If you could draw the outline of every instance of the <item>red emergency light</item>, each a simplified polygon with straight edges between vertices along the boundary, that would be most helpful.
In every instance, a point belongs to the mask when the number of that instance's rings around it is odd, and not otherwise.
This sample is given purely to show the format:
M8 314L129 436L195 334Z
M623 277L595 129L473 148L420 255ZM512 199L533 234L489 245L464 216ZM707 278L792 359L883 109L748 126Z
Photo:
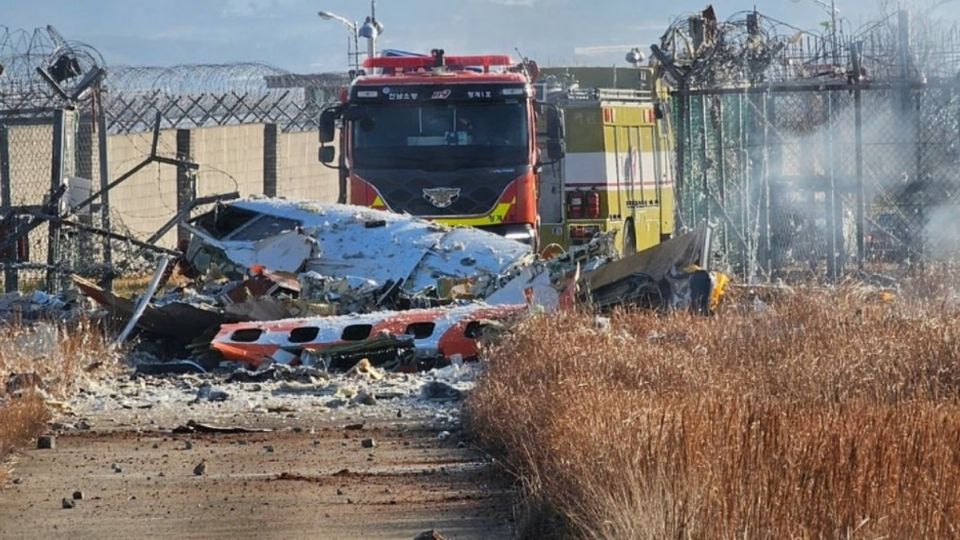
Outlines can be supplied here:
M417 56L401 57L375 57L364 60L363 64L364 68L399 69L404 70L429 69L436 66L437 59L433 56ZM508 55L474 55L470 56L443 56L443 67L456 67L460 68L477 67L483 67L486 72L491 66L509 66L514 63Z

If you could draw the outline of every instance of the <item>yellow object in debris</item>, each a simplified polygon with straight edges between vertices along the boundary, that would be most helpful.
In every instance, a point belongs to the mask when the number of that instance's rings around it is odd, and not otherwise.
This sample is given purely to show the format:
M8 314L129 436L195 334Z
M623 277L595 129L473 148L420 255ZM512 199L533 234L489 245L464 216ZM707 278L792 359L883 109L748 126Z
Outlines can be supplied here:
M711 282L710 305L710 310L713 311L718 307L725 293L725 287L729 284L730 280L729 276L721 272L714 271L709 273ZM690 274L702 270L700 266L696 264L690 264L681 269L684 273Z
M376 380L380 380L384 378L383 372L372 366L370 362L367 358L363 358L351 369L350 373L353 375L365 376Z
M721 272L711 272L711 279L712 283L710 303L710 310L713 311L718 307L725 293L725 287L729 284L730 280L728 276Z

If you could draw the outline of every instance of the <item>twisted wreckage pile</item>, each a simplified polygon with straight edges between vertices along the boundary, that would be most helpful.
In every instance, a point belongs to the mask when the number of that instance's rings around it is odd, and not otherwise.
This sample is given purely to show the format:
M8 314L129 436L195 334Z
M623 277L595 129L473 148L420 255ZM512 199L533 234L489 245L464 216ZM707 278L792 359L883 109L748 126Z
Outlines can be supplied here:
M77 288L113 313L156 339L190 349L207 362L234 361L256 368L268 363L316 365L327 369L346 369L365 358L374 365L405 371L429 368L456 358L476 359L482 336L533 310L558 310L585 303L604 309L627 304L659 309L692 307L706 314L719 299L725 277L699 269L709 254L709 229L705 226L639 254L617 260L610 237L601 237L550 260L541 259L525 244L474 228L450 228L417 218L353 206L266 199L249 199L217 204L215 209L181 224L193 237L179 264L181 273L193 281L156 298L152 297L172 271L164 258L151 285L138 302L118 297L77 276Z

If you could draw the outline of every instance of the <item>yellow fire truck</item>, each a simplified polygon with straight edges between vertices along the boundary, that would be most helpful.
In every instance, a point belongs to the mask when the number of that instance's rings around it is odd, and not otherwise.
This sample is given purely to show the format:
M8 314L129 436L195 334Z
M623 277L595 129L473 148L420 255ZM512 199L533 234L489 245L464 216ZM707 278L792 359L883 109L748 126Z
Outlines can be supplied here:
M674 157L669 113L664 95L659 89L649 68L543 68L536 84L539 100L562 111L565 134L566 153L563 159L542 168L539 188L540 246L556 244L564 248L584 243L600 232L615 231L617 248L625 255L654 246L674 233Z

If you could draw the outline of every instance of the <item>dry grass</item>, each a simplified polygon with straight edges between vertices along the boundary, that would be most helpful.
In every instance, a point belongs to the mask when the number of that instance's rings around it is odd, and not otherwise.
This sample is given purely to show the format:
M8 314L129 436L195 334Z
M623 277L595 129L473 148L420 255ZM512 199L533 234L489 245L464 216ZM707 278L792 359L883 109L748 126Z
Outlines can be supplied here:
M609 330L597 328L589 315L542 316L526 322L490 352L490 368L467 403L467 426L513 470L522 481L527 503L527 537L568 536L596 538L943 538L960 535L960 307L931 294L926 302L882 302L860 290L848 287L841 292L803 290L759 309L751 302L735 302L719 317L705 319L679 314L663 317L645 313L617 313Z
M47 405L68 397L85 381L114 374L121 368L120 353L109 349L110 342L98 328L86 322L79 322L68 328L51 324L42 324L31 327L17 326L0 326L0 464L15 449L44 430L50 415ZM42 382L40 388L26 387L6 396L6 383L16 374L36 374ZM6 471L0 466L0 486Z
M43 399L35 393L31 392L21 397L0 402L0 464L20 445L39 434L43 429L49 417L49 413ZM5 482L8 474L7 468L0 465L0 490Z
M44 381L43 390L57 400L69 396L83 381L113 373L120 364L120 353L110 348L110 340L99 327L86 321L72 323L69 327L51 323L31 326L0 326L0 382L6 382L11 375L22 373L35 373Z

